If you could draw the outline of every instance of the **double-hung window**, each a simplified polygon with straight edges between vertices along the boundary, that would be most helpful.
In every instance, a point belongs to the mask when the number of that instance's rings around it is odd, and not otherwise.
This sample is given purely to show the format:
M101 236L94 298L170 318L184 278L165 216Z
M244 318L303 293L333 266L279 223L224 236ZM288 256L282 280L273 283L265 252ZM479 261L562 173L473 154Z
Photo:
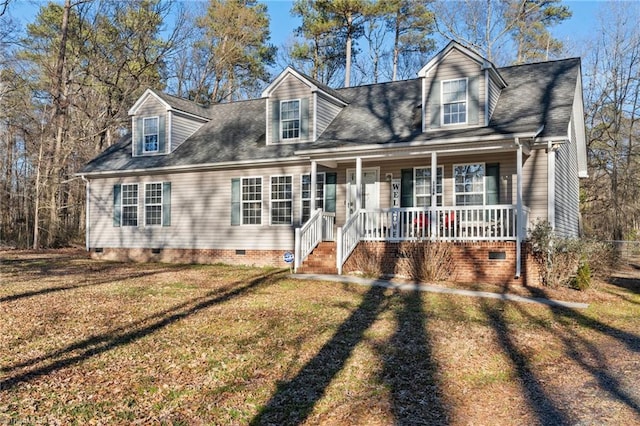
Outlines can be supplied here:
M431 207L431 167L426 167L424 168L416 168L414 180L415 184L415 199L414 206L419 207ZM436 201L438 206L442 206L443 182L443 167L437 167L436 186Z
M477 164L464 164L454 165L454 187L455 201L457 206L476 205L483 205L485 193L485 166L482 162Z
M262 177L253 177L251 178L243 178L241 182L241 200L242 224L249 225L261 225L262 209Z
M145 185L145 225L149 226L154 225L162 225L163 187L163 183L150 183Z
M156 117L143 118L143 144L144 152L159 152L159 119L160 118Z
M301 211L302 215L301 220L303 224L310 218L311 214L311 177L310 173L305 175L301 175L301 193L302 207ZM316 196L315 205L316 209L324 209L324 199L325 177L326 177L325 173L317 173L316 182Z
M462 124L467 122L467 78L461 79L442 81L442 98L443 124L445 125L456 124Z
M280 121L281 137L283 140L292 139L296 139L300 137L300 100L289 100L280 102Z
M121 221L122 226L138 226L138 184L123 184L121 188L121 195L122 199L121 204L122 212L121 217L122 223Z
M292 203L293 205L292 194L293 191L292 186L292 176L271 176L271 225L278 225L283 224L290 225L292 222Z

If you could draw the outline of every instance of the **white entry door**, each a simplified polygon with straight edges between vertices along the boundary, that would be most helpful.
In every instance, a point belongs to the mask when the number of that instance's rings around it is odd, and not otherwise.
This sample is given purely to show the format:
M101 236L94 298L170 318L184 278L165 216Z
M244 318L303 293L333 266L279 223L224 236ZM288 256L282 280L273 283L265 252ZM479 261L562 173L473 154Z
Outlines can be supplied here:
M379 209L379 203L378 169L362 169L362 198L361 205L363 209ZM347 206L347 218L351 216L354 213L356 204L356 171L350 168L347 172L348 195Z

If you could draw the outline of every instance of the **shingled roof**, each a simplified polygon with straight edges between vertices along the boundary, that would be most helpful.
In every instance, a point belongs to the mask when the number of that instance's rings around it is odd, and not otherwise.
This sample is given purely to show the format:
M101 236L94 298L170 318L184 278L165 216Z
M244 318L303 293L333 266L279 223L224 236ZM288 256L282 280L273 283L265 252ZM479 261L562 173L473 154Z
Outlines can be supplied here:
M378 144L382 147L405 142L426 142L451 138L497 136L542 130L538 137L566 138L570 121L576 86L580 71L580 59L570 59L507 67L497 69L509 86L503 89L488 126L458 129L444 129L421 132L421 79L416 79L339 89L324 88L348 104L318 139L311 143L266 145L266 100L260 99L213 105L204 107L182 99L154 92L173 108L208 118L208 122L170 154L158 156L131 156L131 136L126 137L93 160L83 168L80 174L124 171L128 172L170 167L183 168L239 162L273 161L296 158L295 152L362 145Z

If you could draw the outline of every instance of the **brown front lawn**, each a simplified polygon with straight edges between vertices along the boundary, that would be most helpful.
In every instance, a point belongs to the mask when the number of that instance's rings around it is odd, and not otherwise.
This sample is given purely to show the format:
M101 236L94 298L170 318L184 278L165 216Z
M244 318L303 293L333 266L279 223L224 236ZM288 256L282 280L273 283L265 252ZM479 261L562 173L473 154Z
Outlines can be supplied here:
M553 297L591 302L586 311L496 300L289 279L286 271L211 265L124 264L93 261L74 251L38 252L0 251L0 424L308 424L425 425L639 424L640 416L640 272L629 267L612 280L582 294L554 291ZM543 297L545 289L520 289L520 293Z

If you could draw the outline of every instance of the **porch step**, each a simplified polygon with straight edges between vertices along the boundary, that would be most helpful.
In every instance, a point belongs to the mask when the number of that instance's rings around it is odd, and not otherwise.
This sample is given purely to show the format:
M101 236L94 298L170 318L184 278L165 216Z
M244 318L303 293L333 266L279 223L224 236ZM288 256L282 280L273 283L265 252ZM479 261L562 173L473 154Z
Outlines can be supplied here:
M298 273L319 274L337 274L336 259L336 242L321 242L312 252L298 269Z

